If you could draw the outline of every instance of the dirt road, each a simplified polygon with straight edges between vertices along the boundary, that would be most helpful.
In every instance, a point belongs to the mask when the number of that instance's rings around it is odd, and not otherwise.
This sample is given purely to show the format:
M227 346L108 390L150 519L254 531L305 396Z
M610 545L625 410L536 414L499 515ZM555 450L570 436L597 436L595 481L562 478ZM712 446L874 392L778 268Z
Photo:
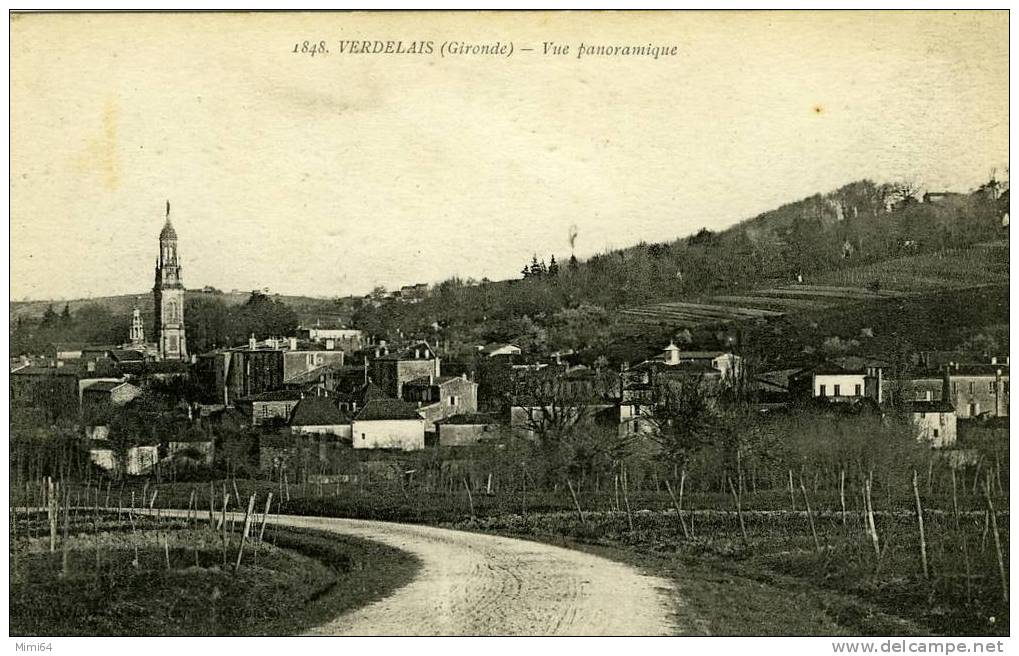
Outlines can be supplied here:
M315 635L659 635L671 633L667 596L668 581L643 575L631 567L585 553L527 541L429 527L344 519L285 516L273 519L284 525L312 528L379 541L414 554L424 564L416 579L389 597L348 613L308 633Z

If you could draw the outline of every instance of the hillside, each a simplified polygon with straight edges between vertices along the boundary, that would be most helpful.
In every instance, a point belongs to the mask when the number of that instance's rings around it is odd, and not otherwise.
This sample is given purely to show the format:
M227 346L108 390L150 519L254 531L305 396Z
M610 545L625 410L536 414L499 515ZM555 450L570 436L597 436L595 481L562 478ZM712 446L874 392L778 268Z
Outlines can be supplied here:
M548 266L534 258L522 279L493 282L454 278L435 285L421 302L407 303L377 293L370 303L359 298L325 299L302 296L275 296L300 323L348 324L381 338L421 337L434 341L448 356L469 355L478 343L513 342L532 354L572 348L590 361L605 355L612 363L631 359L662 340L689 330L695 343L708 347L734 330L791 317L831 314L872 302L908 299L978 285L1007 286L1009 256L1002 216L1007 211L1009 191L994 181L969 194L938 194L921 201L904 185L878 184L864 180L784 205L716 233L705 229L688 237L608 251L579 262L560 253L559 264ZM187 322L193 347L234 343L263 328L277 331L289 323L272 320L239 326L230 309L248 301L248 293L216 294L189 291ZM87 319L89 312L105 322L103 330L84 331L90 340L126 334L131 309L140 306L150 326L151 295L144 294L71 301L67 306L81 328L98 323ZM29 333L48 302L11 303L11 329ZM46 342L63 340L52 321ZM39 336L23 343L38 349ZM106 317L96 315L96 307L105 307Z
M13 325L19 319L31 319L41 317L48 307L52 306L55 311L60 312L66 303L71 313L76 313L84 307L91 305L102 305L112 314L120 316L130 316L134 308L139 308L146 319L147 323L151 323L153 304L152 292L148 291L144 293L76 299L68 301L56 301L44 300L11 302L10 307L10 321ZM274 299L284 302L296 313L302 323L313 324L317 321L324 323L349 323L351 313L349 303L341 305L336 299L287 295L273 295ZM185 298L189 301L211 297L222 301L229 306L242 305L250 296L250 292L232 292L210 293L194 290L188 290Z

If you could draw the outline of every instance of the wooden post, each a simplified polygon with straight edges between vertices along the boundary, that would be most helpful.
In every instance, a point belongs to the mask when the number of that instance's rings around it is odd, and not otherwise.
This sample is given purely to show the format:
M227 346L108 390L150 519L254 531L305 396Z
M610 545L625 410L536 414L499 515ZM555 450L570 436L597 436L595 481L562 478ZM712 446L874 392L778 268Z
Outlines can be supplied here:
M665 482L666 488L676 510L684 537L688 539L689 535L685 520L682 514L681 506L673 493L669 480L665 477ZM682 481L681 483L681 490L682 488Z
M171 569L169 554L168 543L168 536L164 532L163 537L163 542L165 559L166 569L169 570Z
M735 502L738 519L742 537L745 547L748 543L747 533L742 513L741 500L733 483L731 477L726 477L731 492Z
M567 478L568 487L572 497L582 525L586 525L586 521L578 499L573 487L571 481Z
M927 549L924 526L923 512L918 489L918 474L914 468L912 483L916 507L919 532L921 559L923 575L924 579L928 579L929 575L927 555Z
M880 563L881 554L878 535L874 519L872 500L872 474L869 474L865 481L864 492L864 497L866 509L867 524L868 532L871 538L876 557Z
M617 512L620 510L619 487L619 474L614 475L614 491L615 509Z
M968 552L968 541L964 533L962 536L962 548L964 563L967 600L967 605L971 604L972 598L971 567ZM954 523L956 534L961 534L960 527L960 522L955 469L951 468L951 473Z
M250 530L251 520L251 516L253 512L256 498L256 494L252 492L245 514L242 532L235 565L235 574L239 569L243 554L245 544Z
M462 478L464 487L467 493L469 503L470 515L470 519L473 521L475 518L475 513L474 509L473 500L470 488L467 481L465 477Z
M47 476L47 490L48 514L50 533L50 553L56 552L57 530L57 512L58 510L56 494L59 488L59 483L54 484L51 478Z
M291 499L288 478L286 470L284 470L283 475L284 486L286 495L286 499L289 504Z
M214 499L214 483L210 480L209 489L209 527L211 528L213 525L215 520L214 517L215 512Z
M802 478L800 478L800 487L802 495L804 499L805 507L815 547L815 551L819 553L821 552L821 548L816 530L811 508L810 507L807 492L803 483Z
M193 508L195 511L196 521L197 523L197 508L195 507L196 501L196 492L194 488L192 488L189 499L186 522L186 525L189 529L191 525L192 514Z
M262 517L258 540L260 543L263 542L264 534L268 515L270 511L273 493L269 491L267 499L264 512Z
M233 476L231 480L238 508L242 507L241 506L241 501L236 483L236 478Z
M622 478L622 489L629 531L632 532L634 529L631 509L628 498L628 473L624 468Z
M994 541L999 573L1002 586L1002 598L1007 605L1009 599L1008 588L1008 577L1003 558L1003 554L997 526L996 515L991 496L991 483L988 477L985 480L985 497L988 509Z
M490 472L487 479L486 495L491 495L492 493L492 473Z
M526 498L527 490L526 486L527 480L527 471L525 467L522 467L522 509L523 515L526 519L527 513L527 509Z
M788 487L790 498L791 508L794 513L796 511L794 490L793 483L793 476L792 471L790 468L788 471Z
M68 541L70 510L70 495L69 490L65 490L64 495L63 529L61 542L62 564L62 577L66 578L69 574L69 549Z
M847 513L845 495L845 469L840 469L840 492L841 514L842 524L845 529L847 522Z

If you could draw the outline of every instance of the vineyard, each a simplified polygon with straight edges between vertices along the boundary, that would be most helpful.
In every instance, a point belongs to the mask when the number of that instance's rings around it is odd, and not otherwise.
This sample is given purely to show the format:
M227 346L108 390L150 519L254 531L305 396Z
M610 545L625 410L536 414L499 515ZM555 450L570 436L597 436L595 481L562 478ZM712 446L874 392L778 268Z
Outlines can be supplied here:
M719 295L688 302L682 301L665 302L620 310L621 316L627 321L679 327L694 327L741 321L766 319L804 311L832 309L865 302L907 297L932 292L1008 283L1009 258L1007 242L995 242L969 248L901 257L866 265L842 269L822 274L803 282L770 285L736 294Z

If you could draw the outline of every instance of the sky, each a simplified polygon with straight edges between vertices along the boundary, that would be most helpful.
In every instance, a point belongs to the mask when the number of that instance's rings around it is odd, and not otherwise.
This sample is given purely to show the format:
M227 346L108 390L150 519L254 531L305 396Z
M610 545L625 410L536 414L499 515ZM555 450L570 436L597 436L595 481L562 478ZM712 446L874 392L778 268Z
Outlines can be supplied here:
M914 181L930 189L968 190L1008 167L1008 12L822 12L239 14L95 14L19 16L11 22L11 299L60 299L133 293L151 289L158 236L169 200L187 286L336 296L452 277L514 278L531 256L569 258L571 226L575 226L577 258L633 243L672 240L705 227L718 230L771 208L860 179ZM345 40L433 41L434 54L339 54L338 43ZM579 44L676 46L675 56L575 56ZM512 56L440 56L440 46L446 42L514 45ZM328 55L292 53L304 40L327 42ZM545 41L571 46L569 55L544 55Z

